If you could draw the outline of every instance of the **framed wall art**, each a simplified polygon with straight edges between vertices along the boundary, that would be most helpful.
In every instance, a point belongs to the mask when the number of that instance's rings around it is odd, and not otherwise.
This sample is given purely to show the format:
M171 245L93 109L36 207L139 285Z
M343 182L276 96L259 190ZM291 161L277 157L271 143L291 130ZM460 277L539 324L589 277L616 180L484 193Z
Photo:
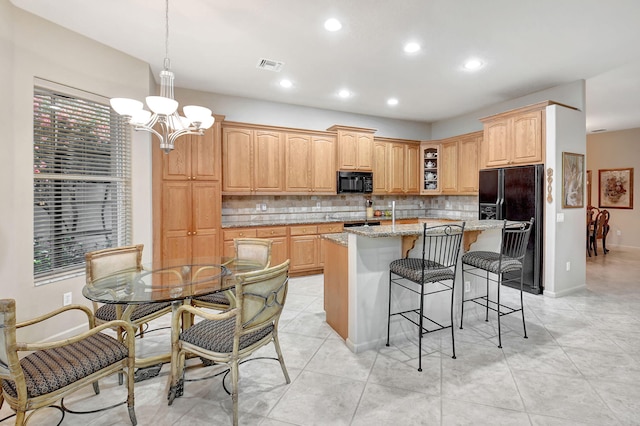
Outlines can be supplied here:
M563 152L562 155L562 208L584 208L584 197L585 193L584 188L585 175L584 170L584 155L582 154Z
M599 170L599 208L606 208L633 209L633 168L621 168L619 169L603 169Z

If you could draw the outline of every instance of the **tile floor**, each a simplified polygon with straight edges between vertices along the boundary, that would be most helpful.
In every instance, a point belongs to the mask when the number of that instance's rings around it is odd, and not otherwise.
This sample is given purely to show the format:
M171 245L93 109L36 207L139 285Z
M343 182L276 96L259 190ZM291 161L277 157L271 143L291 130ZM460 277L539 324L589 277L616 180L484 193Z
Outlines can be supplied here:
M613 248L609 255L587 258L588 289L566 297L555 299L525 294L528 339L522 339L520 316L504 317L503 350L496 346L495 319L486 324L479 312L465 317L465 330L456 329L457 360L450 357L450 338L447 330L424 337L423 372L417 373L417 347L411 337L376 350L354 355L324 321L322 275L291 279L289 296L281 322L281 342L292 383L287 386L276 361L258 360L242 364L239 403L241 425L511 425L640 425L640 249ZM231 401L221 386L222 374L208 380L196 380L220 372L220 367L188 368L184 395L170 407L166 405L167 369L165 365L159 377L136 384L136 414L140 425L226 425L231 423ZM102 393L96 398L89 387L67 398L67 406L78 411L122 400L122 388L116 386L115 377L101 381ZM130 425L124 405L103 412L87 415L66 414L63 425ZM60 417L56 410L47 409L36 413L31 425L55 425ZM151 351L167 337L157 331L144 337L140 350ZM11 413L6 405L0 411L0 419ZM274 353L270 346L259 355L269 356ZM506 288L507 297L516 297L515 291Z

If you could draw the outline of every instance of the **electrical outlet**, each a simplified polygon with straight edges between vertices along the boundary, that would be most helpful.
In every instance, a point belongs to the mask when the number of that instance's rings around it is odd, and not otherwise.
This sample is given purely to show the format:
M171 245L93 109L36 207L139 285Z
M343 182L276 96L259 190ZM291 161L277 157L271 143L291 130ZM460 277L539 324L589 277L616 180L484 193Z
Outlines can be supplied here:
M621 230L616 230L616 234L617 236L621 236Z
M66 306L71 304L72 302L72 293L70 292L68 292L63 294L63 306Z
M316 203L316 208L320 208L321 207L321 203L322 202L318 201Z
M470 281L465 281L464 286L464 291L466 292L470 292Z
M571 267L571 263L570 262L566 262L566 271L570 271Z
M256 204L256 211L261 211L261 204L257 203L259 204Z
M262 203L260 207L261 207L261 211L267 211L267 205L266 203Z

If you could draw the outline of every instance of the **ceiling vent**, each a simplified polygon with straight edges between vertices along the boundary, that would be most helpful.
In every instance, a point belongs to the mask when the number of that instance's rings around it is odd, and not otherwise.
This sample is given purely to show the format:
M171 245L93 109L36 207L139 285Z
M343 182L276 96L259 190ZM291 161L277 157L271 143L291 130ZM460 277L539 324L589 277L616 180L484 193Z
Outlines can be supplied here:
M276 72L282 71L281 70L284 65L284 62L278 61L263 58L261 59L260 59L257 65L257 68Z

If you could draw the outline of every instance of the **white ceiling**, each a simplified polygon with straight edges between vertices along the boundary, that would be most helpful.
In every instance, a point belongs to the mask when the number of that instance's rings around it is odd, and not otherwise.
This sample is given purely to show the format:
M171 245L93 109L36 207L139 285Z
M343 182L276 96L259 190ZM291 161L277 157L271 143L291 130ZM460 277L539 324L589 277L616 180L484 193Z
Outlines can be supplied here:
M479 108L580 79L587 80L587 129L617 130L640 127L640 1L636 0L394 0L171 0L170 7L169 55L177 87L393 118L431 122L471 112ZM165 6L164 0L10 0L16 6L149 63L157 76L164 60ZM471 56L482 58L486 66L473 74L462 70L462 61ZM255 68L261 57L285 62L280 73ZM332 34L323 29L323 21L332 16L343 22L343 30ZM419 54L406 55L401 48L408 41L417 41L423 46ZM355 94L348 100L337 98L337 91L345 86ZM293 81L293 89L283 90L277 82L285 77ZM395 108L385 105L390 96L400 100Z

